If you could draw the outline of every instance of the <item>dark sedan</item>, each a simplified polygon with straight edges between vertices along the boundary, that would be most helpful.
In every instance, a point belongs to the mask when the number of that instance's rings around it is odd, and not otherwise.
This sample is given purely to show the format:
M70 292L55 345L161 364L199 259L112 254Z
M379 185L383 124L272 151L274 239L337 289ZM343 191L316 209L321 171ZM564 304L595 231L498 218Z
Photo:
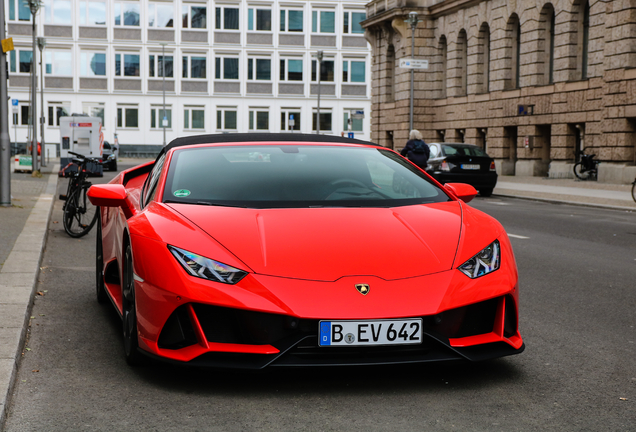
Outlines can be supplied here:
M449 183L468 183L477 189L481 196L490 196L497 183L497 176L494 160L483 150L479 146L463 143L430 143L430 157L428 163L427 172L442 184Z

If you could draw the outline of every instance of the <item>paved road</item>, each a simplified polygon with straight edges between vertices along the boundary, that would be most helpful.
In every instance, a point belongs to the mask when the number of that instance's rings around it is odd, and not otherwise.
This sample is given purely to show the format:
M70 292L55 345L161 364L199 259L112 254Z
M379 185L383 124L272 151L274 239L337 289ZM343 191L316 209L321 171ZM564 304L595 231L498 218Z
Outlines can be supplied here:
M244 431L255 430L420 431L429 429L470 431L557 430L636 430L636 247L636 215L630 213L508 199L477 199L473 205L499 218L512 236L521 278L521 330L528 348L522 355L475 365L453 364L394 367L276 371L261 374L194 370L158 365L142 369L127 368L123 359L119 318L110 307L99 306L94 299L94 232L79 241L66 237L60 224L61 202L55 206L39 289L45 296L36 296L30 336L20 369L6 431L129 430L195 430Z

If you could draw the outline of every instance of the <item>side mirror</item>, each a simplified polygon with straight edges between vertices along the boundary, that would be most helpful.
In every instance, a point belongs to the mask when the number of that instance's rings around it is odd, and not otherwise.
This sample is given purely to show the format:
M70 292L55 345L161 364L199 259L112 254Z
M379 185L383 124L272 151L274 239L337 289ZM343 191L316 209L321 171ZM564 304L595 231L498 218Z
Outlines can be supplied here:
M87 193L88 198L93 205L101 207L121 207L126 217L128 218L136 214L136 210L129 200L124 186L120 184L98 184L90 187Z
M478 193L476 189L472 186L468 184L462 183L447 183L443 186L459 199L467 203L471 201Z

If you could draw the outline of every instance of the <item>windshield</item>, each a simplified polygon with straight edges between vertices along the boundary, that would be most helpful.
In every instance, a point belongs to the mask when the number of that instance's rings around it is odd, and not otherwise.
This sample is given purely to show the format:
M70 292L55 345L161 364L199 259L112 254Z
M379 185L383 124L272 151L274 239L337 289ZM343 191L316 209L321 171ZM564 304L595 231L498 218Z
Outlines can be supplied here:
M480 148L476 146L470 145L442 145L443 152L447 156L469 156L488 157L488 155Z
M360 147L293 145L260 145L256 146L223 146L181 149L175 150L171 161L163 197L164 202L246 207L255 208L305 207L388 207L436 202L449 201L449 197L426 176L395 153L381 149Z

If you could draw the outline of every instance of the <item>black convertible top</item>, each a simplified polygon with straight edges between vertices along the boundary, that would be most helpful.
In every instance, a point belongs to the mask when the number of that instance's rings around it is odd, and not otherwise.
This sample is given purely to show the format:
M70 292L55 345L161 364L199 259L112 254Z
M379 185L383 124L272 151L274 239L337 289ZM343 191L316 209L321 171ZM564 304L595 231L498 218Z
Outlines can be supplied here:
M246 142L326 142L352 144L381 146L377 144L360 140L328 135L293 133L235 133L231 134L212 134L191 136L176 138L163 148L158 157L162 155L173 148L187 145L221 143Z

